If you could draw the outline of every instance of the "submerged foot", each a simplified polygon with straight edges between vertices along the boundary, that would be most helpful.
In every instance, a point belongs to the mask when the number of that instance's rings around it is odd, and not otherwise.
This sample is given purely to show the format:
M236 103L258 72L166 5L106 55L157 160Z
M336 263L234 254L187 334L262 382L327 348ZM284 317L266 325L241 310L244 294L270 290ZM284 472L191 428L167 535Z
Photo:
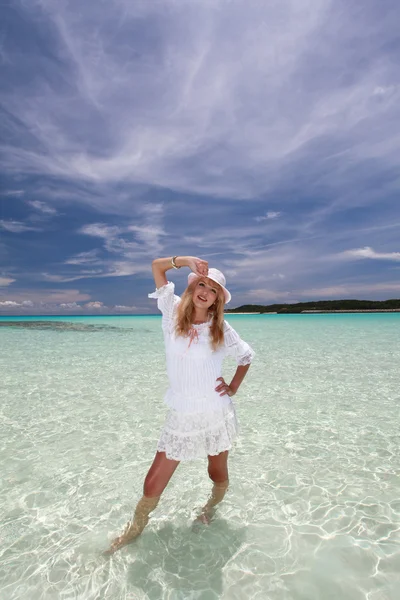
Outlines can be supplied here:
M197 518L196 520L202 523L202 524L209 525L211 521L212 517L213 516L209 513L201 513Z
M121 537L116 538L111 544L110 548L104 552L103 553L104 556L109 556L113 554L118 550L128 544L129 542L123 539L123 536L119 536Z
M126 544L126 542L124 543L121 538L122 537L119 537L114 540L111 545L110 548L103 552L104 557L105 556L109 556L115 553L115 552Z
M105 556L109 556L113 554L118 550L132 542L135 538L129 539L123 536L120 536L113 541L109 549L103 552L104 557Z
M201 513L198 516L193 523L192 528L195 531L199 530L198 529L204 525L208 526L210 523L215 513L215 509L209 509L205 510L203 509Z
M105 557L113 554L118 550L127 545L133 541L138 537L138 533L137 529L128 524L125 532L120 536L114 539L109 549L102 553Z

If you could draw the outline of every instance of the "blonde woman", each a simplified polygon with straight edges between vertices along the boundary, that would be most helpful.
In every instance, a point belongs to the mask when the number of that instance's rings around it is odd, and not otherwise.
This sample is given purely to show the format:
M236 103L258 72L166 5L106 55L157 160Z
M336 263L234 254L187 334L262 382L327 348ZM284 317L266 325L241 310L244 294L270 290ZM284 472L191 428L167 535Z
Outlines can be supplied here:
M197 518L207 525L213 516L216 506L223 498L228 487L228 453L237 437L238 427L235 410L231 397L236 393L248 370L255 353L252 349L224 319L224 306L232 299L222 272L214 268L208 268L208 262L199 258L190 256L178 257L156 258L151 264L157 291L148 295L157 300L157 305L162 314L162 326L166 352L169 386L164 399L169 409L158 443L155 457L144 481L143 494L136 508L132 522L128 523L123 534L114 540L106 554L111 554L139 536L149 520L149 515L156 507L164 490L180 462L208 457L208 473L213 485L210 497ZM178 269L189 266L188 285L181 298L174 294L174 283L166 280L166 271L172 268ZM229 385L221 375L223 358L228 355L234 356L237 364L236 372Z

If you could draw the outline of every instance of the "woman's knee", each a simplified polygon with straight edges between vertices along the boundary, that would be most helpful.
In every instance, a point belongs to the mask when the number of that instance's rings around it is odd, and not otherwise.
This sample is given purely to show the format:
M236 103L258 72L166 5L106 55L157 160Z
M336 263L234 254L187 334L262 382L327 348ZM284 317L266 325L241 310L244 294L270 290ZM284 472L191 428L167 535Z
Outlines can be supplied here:
M165 489L166 485L156 479L151 477L149 478L146 477L143 487L143 495L147 497L156 497L161 495Z
M210 479L215 483L221 483L228 480L228 473L227 469L223 470L210 470L209 468L208 472Z
M217 483L225 481L228 479L228 467L227 463L228 457L228 452L223 452L216 456L209 456L208 465L208 472L209 476L212 481Z
M164 453L157 452L152 465L149 470L144 481L143 494L148 497L160 496L164 490L177 467L179 462L167 459Z
M210 478L213 482L218 483L226 481L228 478L228 469L226 464L218 465L209 464L208 469L208 474Z
M161 495L168 484L170 478L169 474L166 474L159 471L149 471L144 481L143 490L143 494L148 497L153 497Z

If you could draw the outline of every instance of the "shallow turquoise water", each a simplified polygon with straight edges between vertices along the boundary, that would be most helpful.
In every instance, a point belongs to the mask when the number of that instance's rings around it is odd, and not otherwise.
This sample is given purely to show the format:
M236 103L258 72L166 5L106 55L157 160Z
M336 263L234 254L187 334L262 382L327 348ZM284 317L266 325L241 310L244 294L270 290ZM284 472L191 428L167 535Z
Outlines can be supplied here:
M242 435L230 458L230 489L212 524L195 534L189 526L211 490L205 460L179 466L141 538L109 559L100 556L110 541L123 528L141 494L143 480L152 460L165 412L162 398L167 384L160 316L31 318L24 321L46 320L54 325L49 329L0 327L1 358L0 448L1 458L0 512L1 516L0 597L5 599L160 600L243 600L397 600L400 594L400 416L400 314L226 316L229 321L258 354L235 400ZM228 358L223 373L229 379L236 366ZM59 321L82 329L54 329Z

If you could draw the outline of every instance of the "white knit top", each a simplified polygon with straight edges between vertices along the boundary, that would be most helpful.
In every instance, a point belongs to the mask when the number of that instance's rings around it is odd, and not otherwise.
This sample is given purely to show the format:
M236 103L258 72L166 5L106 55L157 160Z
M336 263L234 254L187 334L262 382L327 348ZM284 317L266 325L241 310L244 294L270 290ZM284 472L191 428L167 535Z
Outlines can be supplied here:
M217 351L213 351L210 341L210 331L211 317L206 323L191 326L196 334L189 337L184 337L175 335L176 311L181 298L174 294L175 287L174 282L169 282L147 296L156 299L158 308L162 313L162 326L166 351L167 372L169 381L169 387L165 395L164 400L168 406L180 412L208 412L226 406L231 402L231 398L227 395L220 396L214 389L222 382L216 381L221 375L223 359L229 355L235 358L237 365L245 365L251 363L255 354L251 348L225 320L224 323L224 343Z

